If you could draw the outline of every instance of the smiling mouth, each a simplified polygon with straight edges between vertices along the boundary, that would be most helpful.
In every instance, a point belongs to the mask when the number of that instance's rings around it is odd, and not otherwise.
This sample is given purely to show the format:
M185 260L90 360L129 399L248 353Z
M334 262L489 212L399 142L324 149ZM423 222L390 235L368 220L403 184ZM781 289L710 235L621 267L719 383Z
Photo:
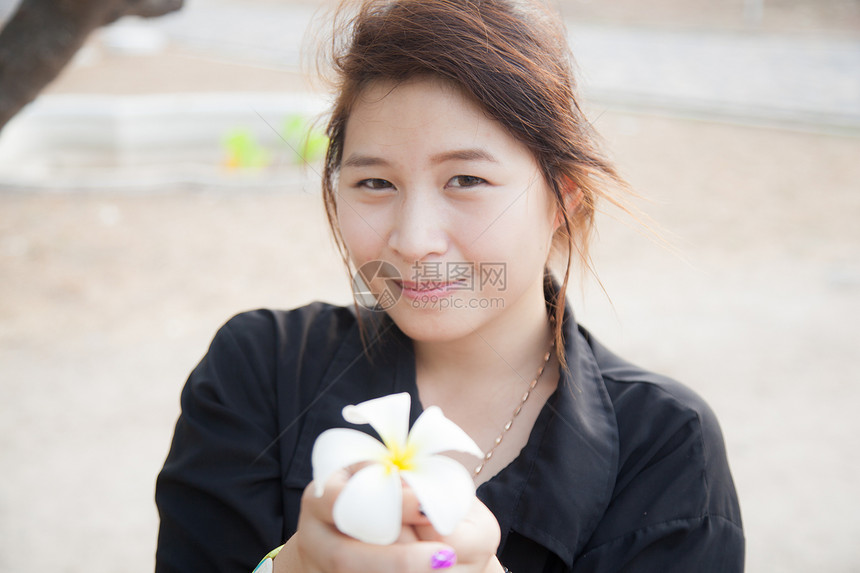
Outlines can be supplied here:
M465 287L467 283L465 279L459 279L451 281L422 281L418 282L410 281L404 281L400 280L395 282L403 291L418 294L424 294L445 293L457 289L461 289Z

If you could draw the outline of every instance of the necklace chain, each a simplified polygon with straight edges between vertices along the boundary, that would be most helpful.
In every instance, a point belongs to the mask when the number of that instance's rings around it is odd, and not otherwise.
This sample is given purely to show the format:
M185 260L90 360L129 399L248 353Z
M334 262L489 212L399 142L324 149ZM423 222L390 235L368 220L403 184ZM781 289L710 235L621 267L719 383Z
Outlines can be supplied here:
M505 435L512 426L540 379L544 370L548 363L554 345L554 341L552 341L549 348L545 354L535 377L530 383L520 399L520 401L514 410L510 419L504 426L491 447L485 454L478 466L473 470L473 477L477 477L485 467L486 463L490 461L495 451L501 443Z

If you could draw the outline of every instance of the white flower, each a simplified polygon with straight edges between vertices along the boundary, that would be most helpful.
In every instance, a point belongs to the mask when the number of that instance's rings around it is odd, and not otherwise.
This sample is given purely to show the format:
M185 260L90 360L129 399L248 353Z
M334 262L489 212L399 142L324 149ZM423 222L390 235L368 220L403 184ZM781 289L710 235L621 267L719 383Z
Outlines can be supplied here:
M448 457L436 454L446 451L462 451L481 457L483 453L469 436L457 425L446 418L438 407L432 406L423 411L409 432L410 394L399 393L344 407L343 418L354 424L370 424L383 442L357 430L341 428L327 430L316 439L312 454L313 475L316 495L322 496L327 481L337 470L359 463L369 463L349 479L335 502L333 509L334 522L340 531L364 542L385 545L395 542L400 534L402 522L402 480L414 491L423 511L435 529L442 535L450 534L469 509L474 498L475 488L471 475L464 466Z

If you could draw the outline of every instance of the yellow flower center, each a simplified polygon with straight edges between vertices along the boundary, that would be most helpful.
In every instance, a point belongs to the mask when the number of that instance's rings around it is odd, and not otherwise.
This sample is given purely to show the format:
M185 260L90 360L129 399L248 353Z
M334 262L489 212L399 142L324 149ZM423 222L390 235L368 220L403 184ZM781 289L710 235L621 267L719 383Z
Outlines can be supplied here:
M394 470L403 471L413 470L414 448L408 446L402 449L399 444L390 444L388 447L388 455L386 459L386 466L389 472Z

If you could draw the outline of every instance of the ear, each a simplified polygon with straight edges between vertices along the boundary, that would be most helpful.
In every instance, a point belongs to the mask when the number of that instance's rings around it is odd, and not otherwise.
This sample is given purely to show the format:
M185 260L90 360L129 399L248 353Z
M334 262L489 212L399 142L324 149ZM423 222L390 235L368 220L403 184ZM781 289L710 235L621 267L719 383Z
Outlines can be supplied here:
M582 201L583 193L579 186L568 176L563 176L560 181L561 206L557 200L554 224L554 230L558 230L564 223L565 216L564 212L571 214L577 210Z

